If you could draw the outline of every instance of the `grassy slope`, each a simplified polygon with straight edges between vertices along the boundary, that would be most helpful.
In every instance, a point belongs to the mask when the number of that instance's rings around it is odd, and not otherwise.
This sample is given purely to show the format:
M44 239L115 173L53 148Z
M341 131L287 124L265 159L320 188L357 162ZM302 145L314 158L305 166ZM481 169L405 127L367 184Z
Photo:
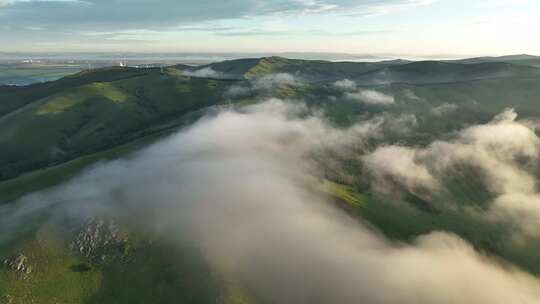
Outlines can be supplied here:
M391 66L370 72L354 78L358 83L365 84L400 83L418 84L441 83L448 83L469 81L481 79L492 79L508 77L521 77L525 76L538 77L540 70L536 67L500 62L490 62L470 64L442 62L438 61L422 61L399 65Z
M206 113L207 107L203 109L185 114L177 117L162 124L157 124L134 135L133 140L95 153L79 157L70 161L53 166L42 168L22 175L15 178L0 182L0 205L12 202L25 194L49 188L68 180L78 174L83 170L98 162L112 160L122 157L125 157L168 135L184 126L190 125Z
M336 62L289 59L281 57L265 57L258 59L243 59L226 61L207 65L213 69L223 73L229 77L240 79L256 79L267 75L279 73L288 73L309 81L333 81L346 78L354 79L360 83L370 84L387 83L437 83L463 81L478 79L509 77L528 74L535 77L539 75L538 64L534 61L473 61L465 63L460 61L428 61L412 62L392 61L368 63L362 62Z
M513 55L497 57L483 57L471 58L459 60L451 60L447 62L470 63L475 63L496 62L500 62L511 63L516 65L520 65L533 66L540 67L540 57L530 55L523 54L519 55Z
M225 89L230 85L231 81L188 78L180 76L163 75L157 70L151 70L142 75L127 75L132 77L110 81L94 82L65 87L57 92L34 101L0 117L0 145L7 147L0 151L0 173L6 179L22 173L97 152L129 141L140 136L140 132L175 119L181 115L223 102L222 97ZM24 92L17 96L22 100L26 100Z
M89 71L85 71L75 74L67 76L59 80L51 82L33 84L29 86L22 87L4 86L0 86L0 117L16 109L40 99L60 92L68 88L79 86L96 82L107 82L112 81L145 75L153 71L153 69L137 69L110 67Z
M43 236L42 240L34 239L20 246L19 250L25 253L29 260L29 264L32 268L32 274L24 275L4 269L0 269L0 295L4 296L0 300L6 301L10 298L14 300L12 304L33 303L83 303L92 296L102 283L103 276L100 271L94 270L82 273L73 271L69 268L86 262L83 258L70 255L66 252L63 245L56 242L54 236Z
M22 275L0 267L0 296L0 301L12 299L14 304L33 303L94 303L98 304L135 303L174 303L178 302L197 303L214 303L216 298L224 296L224 304L241 304L245 297L241 288L234 285L220 287L223 282L217 281L215 276L201 260L201 256L189 253L191 249L178 250L161 246L157 243L151 245L135 236L131 244L132 250L121 259L102 264L96 264L84 257L79 256L68 249L68 245L58 232L49 228L49 223L37 223L14 243L0 249L0 258L23 252L28 258L33 270L30 275ZM53 186L67 180L84 169L98 161L112 159L129 154L169 133L167 129L161 132L104 152L82 158L54 167L35 172L4 183L0 183L0 200L10 200L27 193ZM84 271L74 270L79 265L90 265L89 269Z
M326 109L330 117L340 124L345 125L352 123L365 116L391 114L397 115L406 114L415 114L418 123L418 127L410 139L410 143L417 145L427 144L436 138L449 134L472 124L485 123L509 107L515 108L520 118L529 118L540 117L540 109L538 105L540 101L540 77L513 77L507 78L489 79L461 82L434 84L394 84L362 87L362 89L373 89L395 97L395 104L387 107L367 104L348 99L339 91L329 85L316 87L305 100ZM442 115L436 115L433 109L450 104L456 107ZM316 95L323 101L313 101ZM337 100L330 100L328 96L334 96Z
M225 75L239 79L256 79L267 75L279 73L288 73L310 81L329 81L347 78L353 78L364 73L390 66L400 64L400 61L391 61L376 63L338 62L307 60L290 59L274 56L257 59L243 59L226 61L207 65L217 71L224 73Z
M132 152L141 148L161 137L162 133L158 133L148 136L127 144L118 146L105 151L90 155L81 157L65 163L60 164L56 166L40 169L0 183L0 205L11 202L26 194L52 187L70 179L86 168L97 162L109 160L128 155Z
M28 280L0 269L0 294L16 295L26 304L30 296L42 303L128 303L169 302L211 303L219 293L214 289L216 284L200 261L187 256L181 261L171 259L170 248L142 246L130 255L132 264L116 263L93 266L90 271L79 273L72 271L71 266L89 262L70 253L64 246L55 246L54 235L39 234L22 239L10 252L24 251L31 259L36 267L36 273ZM157 138L171 127L181 125L183 120L176 120L178 113L186 113L215 103L205 103L206 91L222 92L229 84L216 80L199 80L165 76L154 70L128 72L132 75L109 75L107 81L95 81L102 76L91 75L79 75L70 80L77 85L60 88L55 84L32 89L33 93L20 96L39 96L47 102L31 103L22 113L36 113L41 110L45 116L58 115L77 121L81 114L70 112L88 103L111 108L126 106L124 119L134 119L146 113L156 113L160 118L174 112L171 119L161 119L132 134L128 141L144 135L150 135L132 143L96 153L86 150L89 155L54 167L32 173L0 184L0 201L9 201L25 193L51 186L67 179L97 160L114 158L128 153ZM515 106L521 115L533 117L540 116L537 104L540 91L537 78L522 77L442 84L416 85L397 84L375 88L396 96L396 106L387 109L375 108L338 99L335 103L325 101L321 103L332 116L353 121L367 111L373 113L391 112L400 113L415 113L419 121L419 132L427 132L429 136L425 141L418 138L411 139L414 144L427 143L433 138L460 128L467 124L484 122L509 105ZM540 260L536 253L540 248L511 246L500 241L501 229L457 213L435 213L389 203L348 186L328 183L329 192L347 205L348 211L364 219L393 239L409 241L418 235L437 230L452 231L470 241L480 250L503 257L536 274L540 274ZM314 85L296 89L287 86L279 89L283 96L326 98L337 94L330 87ZM243 303L247 300L241 288L233 284L221 287L230 303ZM461 192L462 201L478 201L482 194L476 193L474 185L454 184L455 192ZM446 103L457 103L461 110L442 118L431 115L432 107ZM255 71L258 76L279 71L292 71L270 65ZM69 137L77 144L92 138L92 132L82 134L79 140L77 136ZM412 100L406 96L405 90L411 90L419 99ZM102 120L108 113L96 112ZM141 80L145 83L144 89L139 91ZM0 257L8 249L0 249ZM28 104L23 97L20 105ZM159 106L154 103L155 99L160 99ZM179 102L178 96L182 96L185 101ZM0 96L6 92L0 89Z
M345 205L341 206L353 214L359 216L367 221L391 239L409 242L417 236L435 231L447 231L452 232L469 241L479 250L488 254L497 256L520 266L534 274L540 275L540 258L536 253L540 248L540 244L531 244L521 245L507 242L503 227L494 224L487 221L483 221L467 213L458 211L450 212L429 212L420 210L404 204L386 202L369 194L363 194L349 186L327 182L326 187L328 192Z
M0 65L0 84L6 84L25 85L38 82L52 81L78 72L86 68L86 64L14 64L4 63Z
M23 252L28 258L28 263L32 268L32 273L25 275L0 268L0 301L7 301L11 298L13 304L38 303L44 304L67 303L94 303L98 304L117 303L214 303L217 298L221 296L221 286L217 278L203 261L202 256L191 248L176 249L156 242L149 243L133 235L124 254L109 259L104 262L97 262L75 254L67 249L68 245L53 225L44 225L36 232L36 237L23 240L16 244L16 252ZM225 303L234 304L238 302L230 301Z
M398 144L415 145L426 145L437 139L443 139L469 125L488 122L507 107L514 107L522 119L535 118L540 117L540 93L539 78L526 76L437 84L397 84L374 87L396 97L396 104L383 110L393 114L414 113L417 119L418 125L411 137L403 135L396 139ZM540 250L540 244L518 244L506 242L503 229L488 223L484 223L462 212L430 212L401 205L389 203L349 186L330 184L330 191L343 202L347 202L352 213L360 216L391 238L408 241L418 235L437 230L451 231L468 240L480 250L499 256L536 274L540 274L540 257L534 253ZM458 178L444 180L452 200L457 202L462 206L471 206L482 207L482 204L492 198L478 176L463 167ZM333 116L345 121L354 121L357 116L370 110L375 112L379 109L341 100L331 108ZM438 116L433 114L433 108L449 103L457 105L457 110ZM447 201L450 197L441 197L437 200ZM414 93L414 98L410 98L410 92Z
M16 243L0 249L0 258L22 251L27 256L34 270L31 275L24 276L4 269L0 269L0 296L0 301L8 301L12 299L14 303L114 303L170 303L181 301L192 303L213 303L218 296L223 296L226 303L241 303L245 298L240 288L233 285L223 287L225 294L211 282L216 278L195 255L186 255L186 250L182 250L181 259L168 248L146 245L140 246L128 255L129 262L118 261L92 266L89 271L77 272L72 267L83 264L88 265L90 261L74 254L53 234L43 235L43 225L36 223ZM51 167L29 173L8 181L0 183L0 201L9 202L27 193L53 186L66 180L97 161L128 155L180 126L190 123L205 113L199 110L217 103L208 99L209 94L225 85L222 81L170 77L152 73L143 81L148 88L137 92L144 98L161 96L159 105L153 108L151 103L142 107L165 118L131 134L134 141ZM107 104L97 104L102 107L130 102L131 95L124 92L141 84L140 76L122 79L118 82L93 82L62 91L46 98L42 101L25 106L20 113L32 113L31 121L40 115L56 115L65 119L70 118L70 111L89 101L95 104L106 98ZM92 134L85 134L85 141ZM100 118L108 114L102 111ZM72 120L80 119L75 115ZM184 101L177 99L184 96Z

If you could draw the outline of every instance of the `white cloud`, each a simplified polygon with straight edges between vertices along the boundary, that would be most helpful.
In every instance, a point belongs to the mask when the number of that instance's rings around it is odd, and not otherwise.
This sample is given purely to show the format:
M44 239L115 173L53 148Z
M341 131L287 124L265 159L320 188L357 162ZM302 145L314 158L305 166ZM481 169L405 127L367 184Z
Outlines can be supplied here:
M297 79L293 75L286 73L278 73L276 74L272 74L264 76L255 80L253 84L255 89L263 89L268 90L276 86L283 85L298 85L299 83Z
M226 97L240 97L248 95L251 91L250 88L243 86L238 85L234 85L230 87L225 94Z
M445 103L441 105L433 108L432 110L432 114L435 116L441 117L448 114L455 112L458 108L459 107L455 104L449 103Z
M344 79L342 80L337 81L332 85L337 88L341 90L348 91L352 91L356 90L357 86L355 82L348 79Z
M540 140L528 124L516 122L517 114L510 108L498 115L488 124L470 127L461 131L454 141L436 141L426 148L382 147L366 157L366 163L376 178L374 188L384 189L390 185L389 181L396 181L413 193L420 187L424 189L438 189L435 185L440 184L439 178L467 164L480 172L486 187L495 197L486 216L516 226L516 237L540 238L540 194L537 190L537 169L540 164Z
M201 69L195 70L187 70L183 71L183 75L185 76L201 78L223 78L223 74L214 70L210 67L206 67Z
M394 13L421 6L425 6L434 4L441 1L439 0L405 0L403 1L377 1L367 6L365 11L362 11L362 13L376 16L381 15L385 15Z
M286 73L278 73L276 74L272 74L266 75L262 77L240 84L231 86L225 94L225 97L239 97L246 96L253 92L264 93L270 93L275 89L285 85L292 86L297 86L302 85L300 81L290 74Z
M361 91L350 93L346 93L345 96L346 98L368 104L387 105L394 104L395 100L393 96L389 95L373 90L359 90Z
M409 114L405 113L398 115L390 116L386 116L385 122L384 126L385 130L391 134L404 135L411 133L418 125L418 120L414 114Z
M382 193L390 193L393 189L392 182L396 182L406 187L410 191L414 193L424 189L434 191L438 190L440 186L437 180L431 174L424 165L417 161L417 151L411 148L396 146L385 146L378 149L364 158L364 162L370 173L374 178L372 185L374 189Z
M290 106L276 99L266 103L246 108L240 112L228 111L204 119L192 127L148 148L129 159L102 164L56 190L27 197L20 203L27 206L43 206L59 200L70 203L64 206L76 216L87 215L91 210L119 215L140 229L145 229L174 244L194 243L215 271L234 281L244 283L248 292L265 303L313 303L314 299L322 303L381 303L426 304L476 303L480 304L535 303L540 302L540 281L510 266L503 267L479 254L463 240L445 233L434 233L420 237L411 245L392 243L329 204L321 194L316 167L308 156L327 144L329 139L348 137L350 132L332 128L319 118L311 116L300 118L295 114L303 109L297 105ZM412 150L402 149L397 153L404 156L388 166L397 168L403 181L432 182L428 174L413 177L406 169L418 170ZM351 132L359 142L363 137ZM406 164L403 169L398 162Z
M408 89L406 89L405 91L404 89L404 94L407 99L418 101L419 100L423 100L415 94L412 90Z

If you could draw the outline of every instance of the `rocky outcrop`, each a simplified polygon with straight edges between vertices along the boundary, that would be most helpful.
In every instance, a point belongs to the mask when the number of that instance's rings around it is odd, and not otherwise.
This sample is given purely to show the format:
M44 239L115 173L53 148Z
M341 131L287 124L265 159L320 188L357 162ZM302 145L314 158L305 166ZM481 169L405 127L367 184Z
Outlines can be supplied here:
M71 249L88 258L95 260L106 260L108 257L121 255L125 252L127 243L127 238L122 235L117 225L114 221L97 218L92 218L85 225L76 235L70 245Z
M4 259L2 263L4 266L13 271L23 274L29 274L32 272L32 268L29 264L28 262L28 258L24 255L23 254L19 254L19 255L9 258Z
M0 304L13 304L14 302L14 298L10 295L5 295L0 297Z

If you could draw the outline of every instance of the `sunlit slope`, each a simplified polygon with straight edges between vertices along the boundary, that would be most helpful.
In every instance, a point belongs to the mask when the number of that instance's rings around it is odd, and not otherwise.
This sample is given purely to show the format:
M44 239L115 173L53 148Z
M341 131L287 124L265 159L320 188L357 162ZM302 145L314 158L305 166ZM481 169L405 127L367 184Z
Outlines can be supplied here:
M52 82L40 83L27 86L0 86L0 116L4 115L22 106L66 89L95 82L107 82L112 81L145 75L151 72L151 69L137 69L127 68L111 67L102 69L80 72Z
M444 210L432 211L420 209L413 205L408 206L385 200L369 192L365 192L352 186L327 182L326 186L327 190L337 201L338 206L363 219L390 238L407 242L412 240L417 236L435 231L449 231L472 243L477 249L511 262L535 274L540 274L540 259L536 253L540 249L540 245L534 242L520 246L507 242L504 232L504 227L485 220L479 219L474 215L463 210ZM481 188L474 188L472 184L479 186L476 180L467 180L468 185L462 184L460 189L452 189L456 191L465 191L460 193L454 192L456 197L466 199L479 196L475 191L482 191Z
M393 66L366 73L354 79L360 83L365 84L377 84L400 83L420 84L433 83L445 83L471 81L485 79L492 79L518 77L538 77L539 71L537 67L500 62L490 62L469 64L434 61L422 61L397 66Z
M384 138L373 142L345 162L338 173L346 173L354 177L349 181L328 173L325 189L338 205L393 240L409 242L419 235L435 231L449 231L472 243L481 252L512 263L533 274L540 274L539 245L532 242L516 248L504 240L501 226L479 219L464 211L468 208L485 208L484 203L492 198L476 172L463 167L459 175L440 178L448 191L430 201L408 192L398 201L379 196L369 189L369 180L363 180L361 166L356 161L378 145L393 144L420 148L436 140L446 140L467 126L486 123L506 108L513 107L522 119L540 118L540 79L532 67L517 67L512 64L473 64L469 66L430 62L403 64L369 71L378 64L367 64L296 61L275 57L225 62L212 67L225 75L236 74L252 80L226 80L183 77L181 66L165 69L126 69L114 68L82 73L51 83L25 87L0 89L0 150L1 171L8 180L0 182L0 204L11 202L22 195L57 185L99 161L129 155L178 127L188 125L200 117L209 106L234 103L240 106L275 97L292 100L320 110L322 115L336 125L345 126L383 116L388 123ZM30 220L18 240L0 248L1 258L25 254L33 271L27 275L0 267L0 303L14 299L15 303L160 303L179 302L202 303L253 303L238 282L230 281L209 270L197 247L171 248L134 230L129 232L129 240L113 250L86 257L69 246L80 227L65 228L49 221ZM276 73L288 73L299 79L299 83L279 84L266 91L253 90L242 96L230 95L231 86L255 87L257 80ZM387 83L358 84L355 88L345 92L335 86L334 81L377 72L381 69L389 71L394 80ZM364 90L376 91L392 97L394 103L383 105L363 102L346 95ZM453 200L459 208L441 208L446 200Z
M50 224L37 227L35 234L22 239L8 248L0 248L0 257L10 256L14 252L23 253L26 260L25 264L31 271L26 274L4 267L0 267L0 300L18 304L35 302L44 304L65 303L94 303L98 304L117 303L172 303L176 302L203 303L214 303L217 298L226 296L227 286L223 286L222 279L216 276L194 248L177 248L150 241L142 235L128 232L120 232L127 240L121 242L122 246L117 248L99 248L96 255L85 256L70 249L69 239L64 232L57 230L61 227ZM238 303L223 301L232 304Z
M531 55L523 54L518 55L512 55L496 57L480 57L449 61L449 62L472 63L495 62L503 62L515 64L517 65L540 66L540 57Z
M502 63L463 64L440 62L420 62L410 63L399 61L376 63L361 63L294 60L276 57L258 59L244 59L221 62L209 66L222 73L225 79L207 79L182 76L186 66L178 66L162 70L151 69L109 68L83 72L54 82L22 87L0 87L0 144L7 148L0 150L0 178L7 179L32 170L45 167L128 142L150 131L153 126L165 124L181 115L213 105L232 102L256 102L262 98L275 97L299 100L325 109L330 118L341 124L351 123L361 116L385 113L415 113L419 123L419 131L411 140L422 143L440 134L454 130L468 123L484 122L506 107L512 106L523 116L534 116L538 111L537 105L539 68ZM346 78L355 79L361 89L375 90L394 96L395 102L390 108L353 101L334 87L334 81ZM227 76L257 80L280 73L288 73L302 85L280 84L269 92L251 92L245 96L231 96L227 91L238 83ZM433 110L438 107L450 107L446 119L441 119Z
M309 81L326 81L337 80L345 78L355 77L367 72L377 70L389 66L402 64L407 61L399 60L373 63L357 62L338 62L307 60L291 59L274 56L254 59L243 59L233 60L210 64L202 67L190 68L194 70L208 67L218 72L223 73L225 77L239 79L257 79L268 75L282 73L288 73Z
M123 77L107 74L100 76L103 71L73 76L47 85L15 90L10 97L25 105L0 117L0 145L4 147L0 153L0 170L4 179L35 169L66 161L81 155L90 154L128 141L138 137L146 130L151 133L150 128L173 120L184 114L223 102L222 97L227 81L201 79L171 76L162 73L158 70L142 71L125 70Z
M55 80L68 75L76 73L85 68L82 64L40 64L36 63L26 64L20 64L0 63L0 84L27 85L33 83L43 82Z
M363 84L406 83L436 83L466 81L490 78L512 77L519 76L538 76L538 66L540 59L532 56L523 57L499 57L449 61L427 61L411 62L403 60L399 60L376 62L337 62L290 59L275 56L261 58L232 60L211 64L201 67L178 67L182 69L196 70L203 68L210 68L215 71L221 73L223 77L237 79L257 79L268 75L280 73L287 73L308 81L334 81L346 78L355 80Z

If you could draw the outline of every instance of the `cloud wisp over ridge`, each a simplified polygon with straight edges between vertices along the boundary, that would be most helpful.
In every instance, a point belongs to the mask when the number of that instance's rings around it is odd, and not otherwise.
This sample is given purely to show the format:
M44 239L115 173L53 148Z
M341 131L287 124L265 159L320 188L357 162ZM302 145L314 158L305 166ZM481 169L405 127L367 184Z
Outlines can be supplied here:
M436 141L425 148L418 148L399 146L381 146L365 158L365 163L374 176L373 187L382 191L387 190L393 187L388 181L396 182L412 193L419 193L419 188L433 196L443 189L444 179L466 168L479 173L480 182L495 198L489 202L488 212L481 215L497 221L504 222L515 228L511 230L516 239L528 238L539 239L540 207L540 194L537 189L537 171L539 163L540 139L536 134L533 126L517 120L517 115L513 109L508 109L486 124L473 126L461 131L453 141Z

